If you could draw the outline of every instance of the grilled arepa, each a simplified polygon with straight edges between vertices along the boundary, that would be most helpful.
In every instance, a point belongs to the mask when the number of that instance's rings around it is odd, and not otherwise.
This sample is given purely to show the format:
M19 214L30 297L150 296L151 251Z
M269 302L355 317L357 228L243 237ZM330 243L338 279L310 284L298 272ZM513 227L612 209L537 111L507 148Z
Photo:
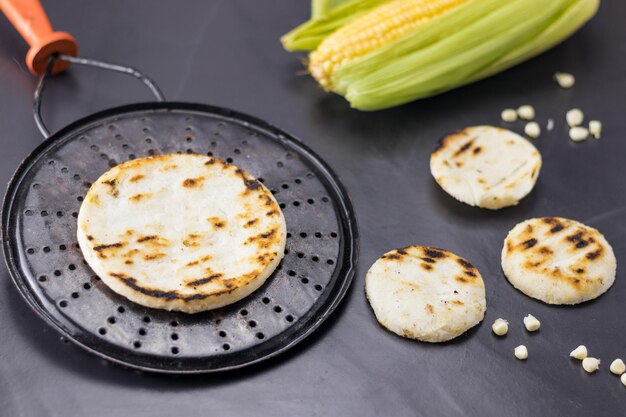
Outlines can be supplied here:
M437 183L450 195L460 201L470 205L490 209L497 209L516 204L534 188L543 161L539 152L528 140L515 133L505 129L489 126L476 126L467 128L443 138L431 156L430 164L431 172Z
M78 219L78 242L87 262L109 288L135 302L148 307L192 313L213 309L236 302L259 288L272 273L284 255L286 235L286 223L281 209L268 189L242 169L215 158L189 154L176 154L136 159L119 165L104 173L90 188L81 207Z
M504 242L502 253L502 268L507 279L517 289L529 296L549 304L576 304L596 298L608 290L614 282L616 274L616 258L610 245L599 231L576 221L558 217L546 217L527 220L515 226L509 233Z
M384 327L400 336L427 342L443 342L455 338L482 321L486 308L486 299L484 283L479 272L470 262L450 252L440 249L418 246L411 246L406 248L393 250L385 254L375 262L366 275L366 294L378 321Z

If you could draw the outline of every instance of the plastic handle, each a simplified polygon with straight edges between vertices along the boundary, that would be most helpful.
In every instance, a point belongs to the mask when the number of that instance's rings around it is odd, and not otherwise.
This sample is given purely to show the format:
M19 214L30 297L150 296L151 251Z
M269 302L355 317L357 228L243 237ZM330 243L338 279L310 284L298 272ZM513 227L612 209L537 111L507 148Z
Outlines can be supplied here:
M26 63L31 72L36 75L42 75L45 71L47 62L53 54L62 54L76 56L78 51L77 41L68 33L54 31L42 6L38 0L0 0L0 8L30 46L29 50L26 56ZM66 61L57 60L52 70L53 75L67 69L70 63Z

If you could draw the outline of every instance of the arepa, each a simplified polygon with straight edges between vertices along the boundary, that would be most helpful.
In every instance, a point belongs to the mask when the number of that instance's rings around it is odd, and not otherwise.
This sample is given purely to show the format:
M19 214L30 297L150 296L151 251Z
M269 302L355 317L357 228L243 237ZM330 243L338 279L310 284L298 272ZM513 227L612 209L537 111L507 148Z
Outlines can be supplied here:
M505 239L501 257L504 274L511 284L526 295L549 304L576 304L596 298L608 290L614 282L616 273L616 260L613 250L602 234L597 230L576 221L558 217L545 217L527 220L515 226Z
M263 185L242 169L214 158L189 154L177 154L136 159L117 166L104 173L90 188L81 207L78 218L78 242L88 264L109 288L135 302L148 307L192 313L213 309L238 301L260 287L275 269L284 255L286 228L284 217L274 197Z
M508 206L515 205L533 189L541 168L542 162L540 153L528 140L509 130L490 126L476 126L467 128L443 138L431 156L430 165L431 172L437 183L450 195L460 201L470 205L491 209L497 209Z
M375 262L366 275L366 294L377 319L381 325L400 336L427 342L443 342L453 339L477 324L483 319L486 308L485 287L480 273L470 262L450 252L440 249L418 246L411 246L406 248L393 250L385 254Z

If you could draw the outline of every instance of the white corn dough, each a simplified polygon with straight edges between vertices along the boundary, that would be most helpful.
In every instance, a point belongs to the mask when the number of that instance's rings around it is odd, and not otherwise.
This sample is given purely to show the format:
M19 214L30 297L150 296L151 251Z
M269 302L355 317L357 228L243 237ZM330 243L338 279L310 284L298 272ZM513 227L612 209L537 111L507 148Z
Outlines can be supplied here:
M466 260L445 250L419 246L411 246L406 248L393 250L385 254L374 263L367 273L365 283L366 295L379 323L384 327L400 336L427 342L442 342L455 338L482 321L486 308L485 287L481 276L477 269Z
M492 331L498 336L503 336L507 334L508 330L508 323L505 319L497 318L492 325Z
M78 220L78 242L87 262L109 288L135 302L148 307L192 313L217 308L240 300L260 287L273 272L284 255L286 236L285 220L278 204L268 189L243 170L214 158L199 155L175 154L131 160L105 172L90 188L80 209Z
M530 105L523 105L518 108L517 111L519 118L520 118L524 120L533 120L535 117L535 108Z
M561 88L567 89L572 88L575 84L575 78L573 74L562 72L557 72L554 77L556 81Z
M501 113L501 117L503 121L510 123L514 122L519 118L515 109L507 108L509 109L504 109Z
M444 138L431 156L430 163L431 173L439 185L449 194L458 200L472 206L494 209L515 205L533 189L539 174L542 162L540 153L528 140L517 134L505 129L489 126L477 126L467 128Z
M586 346L582 345L580 345L570 353L570 357L572 357L576 359L581 360L585 359L587 357L588 353Z
M584 119L584 115L582 111L577 108L576 108L569 110L566 114L566 120L567 124L571 127L579 126L583 123Z
M623 385L626 386L626 373L625 373L621 375L620 380Z
M589 132L594 138L599 139L601 136L602 128L602 124L600 121L596 120L591 120L589 123Z
M540 321L530 314L528 314L523 320L524 325L527 330L532 332L538 330L540 327Z
M528 351L526 346L524 345L518 345L514 350L514 355L517 359L522 360L526 360L528 357Z
M526 135L532 138L538 138L541 134L541 129L538 123L536 122L529 122L524 126L524 131Z
M622 375L625 371L626 373L626 366L622 359L617 358L613 361L610 366L610 372L616 375Z
M573 141L578 142L583 141L587 139L589 135L589 132L587 128L579 126L575 126L575 127L570 128L569 133L570 139Z
M600 360L596 358L590 357L586 357L588 358L583 359L582 364L583 369L587 372L590 373L596 372L599 368L600 364Z
M596 298L608 290L614 282L617 268L615 255L611 246L599 231L576 221L557 217L546 217L527 220L515 226L509 233L504 242L502 253L502 268L507 279L514 287L530 297L552 304L576 304Z

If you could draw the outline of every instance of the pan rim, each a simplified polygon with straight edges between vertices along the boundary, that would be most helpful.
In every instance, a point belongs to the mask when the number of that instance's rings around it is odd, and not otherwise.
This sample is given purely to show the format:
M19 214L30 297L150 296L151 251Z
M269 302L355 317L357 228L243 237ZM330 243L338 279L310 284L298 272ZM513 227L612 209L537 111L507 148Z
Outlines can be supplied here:
M6 267L13 282L21 295L33 311L64 338L92 354L123 366L148 372L166 374L200 374L222 372L238 369L264 362L281 354L292 348L315 332L338 307L347 294L356 273L359 251L359 236L357 219L349 194L337 175L327 163L302 141L272 124L250 115L227 108L205 104L185 102L141 102L106 109L86 116L69 124L45 139L28 154L16 169L9 182L2 203L2 226L0 231ZM12 233L9 229L9 220L23 176L45 150L69 134L95 121L135 112L150 111L196 111L201 113L217 115L240 122L246 122L255 127L272 133L283 145L291 147L307 157L324 175L323 183L336 194L337 212L345 231L344 257L345 261L339 274L344 278L337 280L327 301L309 318L310 322L304 324L293 333L289 342L269 352L251 360L215 368L176 369L135 364L113 356L88 345L55 321L54 316L37 301L21 272L18 261L10 242Z

